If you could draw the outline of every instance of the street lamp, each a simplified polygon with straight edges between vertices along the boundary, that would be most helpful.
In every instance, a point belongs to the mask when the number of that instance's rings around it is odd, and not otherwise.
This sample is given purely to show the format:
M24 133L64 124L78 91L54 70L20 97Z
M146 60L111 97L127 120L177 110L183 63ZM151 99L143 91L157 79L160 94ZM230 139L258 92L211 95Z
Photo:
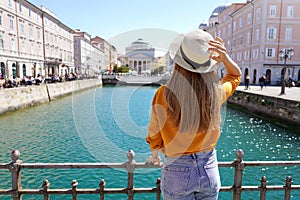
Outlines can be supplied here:
M280 95L284 95L285 93L286 79L285 81L286 67L287 69L286 64L286 60L288 59L292 59L290 58L294 55L294 51L293 48L285 48L281 50L280 49L279 55L281 60L284 60L284 65L283 70L281 76L281 91Z

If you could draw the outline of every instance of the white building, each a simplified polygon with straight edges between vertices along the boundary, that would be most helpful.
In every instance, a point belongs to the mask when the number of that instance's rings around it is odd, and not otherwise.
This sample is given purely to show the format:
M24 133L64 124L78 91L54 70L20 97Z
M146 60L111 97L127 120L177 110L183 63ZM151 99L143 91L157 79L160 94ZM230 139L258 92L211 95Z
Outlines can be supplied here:
M155 59L154 54L155 56L155 49L150 47L150 45L142 40L143 39L139 39L131 43L131 46L127 47L125 50L125 55L127 63L131 70L137 71L139 75L140 74L147 71L151 71L154 67Z

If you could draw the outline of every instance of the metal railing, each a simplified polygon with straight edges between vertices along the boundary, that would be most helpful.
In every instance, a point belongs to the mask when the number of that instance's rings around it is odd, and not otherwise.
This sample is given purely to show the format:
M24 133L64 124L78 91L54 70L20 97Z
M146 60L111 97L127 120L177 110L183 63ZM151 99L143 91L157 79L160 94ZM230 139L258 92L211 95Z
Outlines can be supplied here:
M105 200L105 194L127 194L128 200L133 200L136 193L155 193L157 200L161 199L160 178L157 178L155 188L134 188L134 170L140 168L158 168L161 166L155 165L149 165L142 163L136 163L134 159L134 153L131 149L127 153L128 162L122 163L23 163L20 159L20 152L17 150L13 150L11 154L12 163L6 164L0 163L0 169L9 169L12 176L12 189L0 189L0 195L11 195L13 200L21 200L23 195L43 195L45 200L49 200L51 194L67 194L72 195L72 200L77 200L79 194L98 194L101 200ZM105 179L101 179L98 188L88 189L89 188L81 189L77 188L78 182L74 179L71 184L72 188L66 189L49 189L50 183L47 179L43 181L42 188L38 189L26 189L22 188L21 177L21 169L52 169L87 168L93 169L100 168L122 168L127 170L128 178L127 188L105 188ZM222 186L219 192L233 192L233 200L240 200L243 191L260 191L260 200L266 200L266 195L267 191L284 190L284 200L290 200L292 190L300 190L300 185L292 185L293 181L289 175L285 180L285 185L267 185L267 179L264 175L260 180L261 184L258 186L242 186L242 178L244 167L267 166L300 166L300 161L243 161L244 153L241 149L236 152L236 159L232 162L218 162L219 167L235 167L234 178L234 182L232 186Z

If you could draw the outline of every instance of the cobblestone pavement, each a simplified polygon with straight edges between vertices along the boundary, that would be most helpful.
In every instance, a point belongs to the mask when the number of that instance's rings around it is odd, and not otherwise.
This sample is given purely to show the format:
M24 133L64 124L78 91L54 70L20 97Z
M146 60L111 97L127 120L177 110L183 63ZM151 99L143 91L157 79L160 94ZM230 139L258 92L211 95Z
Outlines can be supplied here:
M281 86L271 86L263 87L262 91L260 86L250 86L250 89L246 90L245 91L245 86L238 86L237 90L245 92L258 94L262 95L275 97L279 98L292 100L300 102L300 87L292 87L290 88L286 87L285 89L285 93L284 95L280 95L281 91Z

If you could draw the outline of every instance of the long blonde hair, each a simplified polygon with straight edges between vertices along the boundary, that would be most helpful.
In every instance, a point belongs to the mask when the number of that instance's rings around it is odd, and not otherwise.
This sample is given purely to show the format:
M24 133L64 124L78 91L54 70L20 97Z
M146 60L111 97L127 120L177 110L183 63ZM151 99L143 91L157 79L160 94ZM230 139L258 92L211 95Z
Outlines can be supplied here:
M223 88L219 83L220 82L216 72L212 72L201 74L188 71L177 64L176 63L174 69L171 79L166 83L165 98L168 106L167 111L171 116L174 123L180 133L195 133L208 132L219 128L220 116L220 110L224 93Z

